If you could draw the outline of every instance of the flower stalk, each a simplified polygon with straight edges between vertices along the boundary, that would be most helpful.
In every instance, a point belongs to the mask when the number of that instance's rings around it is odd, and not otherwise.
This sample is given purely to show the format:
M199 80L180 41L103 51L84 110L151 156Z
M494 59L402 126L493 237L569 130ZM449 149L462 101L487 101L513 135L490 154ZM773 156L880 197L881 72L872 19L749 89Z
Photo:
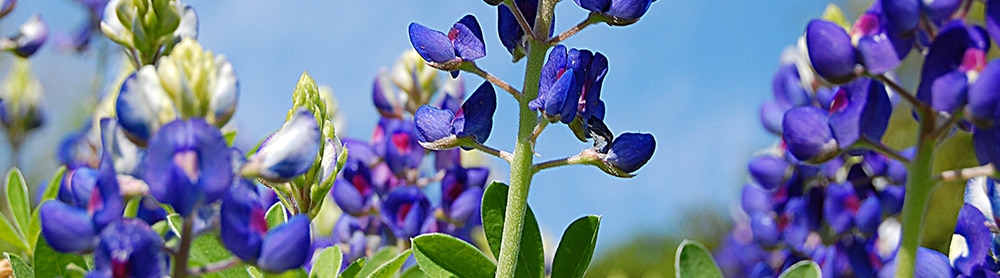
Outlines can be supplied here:
M902 214L902 241L899 248L896 259L897 264L896 277L914 277L916 257L920 241L924 214L927 207L929 197L935 183L931 175L935 150L936 138L932 134L935 127L935 119L928 109L916 109L920 123L915 156L910 165L908 171L907 183Z

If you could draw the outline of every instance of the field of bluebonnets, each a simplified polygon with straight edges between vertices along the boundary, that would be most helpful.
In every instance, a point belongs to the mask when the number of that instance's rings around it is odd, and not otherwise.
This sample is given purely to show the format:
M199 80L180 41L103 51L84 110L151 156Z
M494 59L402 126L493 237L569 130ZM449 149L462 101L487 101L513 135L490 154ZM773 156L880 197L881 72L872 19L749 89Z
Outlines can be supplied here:
M289 3L235 5L173 0L81 0L54 2L0 0L0 113L7 161L0 210L0 277L594 277L598 276L759 277L999 277L1000 190L995 183L1000 156L1000 69L996 42L1000 35L1000 2L993 0L886 0L837 2L825 6L787 3L791 10L802 11L801 26L768 27L788 22L757 17L784 13L784 8L743 3L727 9L677 0L492 0L470 3L402 3L396 7L323 6L330 12ZM721 92L674 92L661 84L687 76L702 83L744 82L761 97L751 105ZM762 33L788 46L770 55L721 49L765 45L741 40ZM324 15L350 26L326 29L291 23L295 15ZM303 48L347 53L315 70L295 64L324 54L302 53ZM387 58L365 53L385 50L383 35L403 44ZM701 26L696 14L718 10L721 24ZM665 53L681 48L707 56L663 59ZM256 34L256 40L225 42L229 31ZM632 222L659 231L638 233L619 224ZM706 116L727 107L748 115ZM691 72L677 72L662 61L676 61ZM666 16L678 16L677 27L643 24L664 24ZM671 41L677 33L690 34L691 41ZM628 187L660 187L645 193ZM747 31L746 20L763 26ZM356 85L327 84L326 78ZM252 23L236 30L232 22Z

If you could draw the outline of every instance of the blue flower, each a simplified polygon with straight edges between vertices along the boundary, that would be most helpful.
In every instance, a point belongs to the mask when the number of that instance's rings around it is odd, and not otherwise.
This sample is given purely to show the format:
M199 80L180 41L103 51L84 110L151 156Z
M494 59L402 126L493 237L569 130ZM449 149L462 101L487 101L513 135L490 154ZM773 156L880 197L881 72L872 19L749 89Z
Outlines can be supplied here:
M79 253L91 251L96 246L98 233L111 223L122 218L124 210L124 203L120 195L117 178L109 156L103 156L100 167L97 171L93 187L89 186L89 176L85 174L80 176L72 191L73 205L55 200L48 201L42 204L39 210L42 229L42 235L53 249L60 252L70 252Z
M785 184L790 179L794 169L784 160L773 156L760 156L750 160L748 167L751 177L753 177L756 182L756 184L767 190L772 190Z
M650 5L654 0L574 0L578 5L585 9L611 18L605 21L610 25L618 25L622 26L631 24L635 22L646 13Z
M355 216L361 216L368 213L371 208L374 189L372 183L371 174L368 167L358 160L349 160L342 171L342 178L335 180L332 191L330 193L340 208L346 213Z
M527 51L522 43L525 33L514 14L508 5L498 5L498 35L501 42L512 56L514 61L521 59ZM535 21L539 2L538 0L514 0L513 2L518 8L521 14L525 16L525 19L530 28L534 28ZM554 19L549 31L550 35L555 25Z
M628 176L643 166L652 157L655 147L655 139L651 134L643 133L624 133L613 140L604 158L605 163L617 172L624 172L624 174L608 172L609 169L601 168L607 172L617 176Z
M483 189L486 185L489 174L489 169L484 167L472 168L467 168L456 167L446 171L441 183L441 207L445 215L451 222L461 227L467 224L474 225L478 224L477 221L482 221L479 217L479 209L483 193Z
M819 75L828 80L835 83L842 83L848 81L856 76L855 70L856 60L856 55L855 50L851 42L851 38L842 27L832 22L823 20L811 20L807 26L805 37L806 45L808 49L809 58L814 68Z
M143 221L136 219L124 219L114 222L100 233L100 243L94 253L94 268L88 277L164 277L167 273L166 255L163 251L163 239Z
M798 160L809 161L824 161L830 159L839 152L837 143L833 136L833 132L829 127L826 113L820 109L810 106L803 106L790 109L785 113L782 126L784 132L782 136L784 143L788 149Z
M270 136L263 142L258 150L241 169L241 173L245 176L258 177L271 182L285 182L307 172L313 165L317 159L320 145L320 134L317 122L312 113L304 108L299 108L279 131Z
M962 21L952 21L941 28L939 33L927 52L924 63L921 69L921 81L916 95L922 101L930 105L934 110L950 113L965 105L967 100L967 89L970 82L974 81L971 77L978 76L985 66L986 56L990 44L985 31L978 27L965 25Z
M451 71L452 77L457 77L458 73L457 67L463 62L470 62L485 56L486 51L481 28L474 15L467 15L455 23L447 34L434 30L415 22L409 24L409 33L410 41L415 50L428 62L433 66L441 69Z
M171 205L180 215L187 217L200 204L211 203L225 195L233 179L231 156L232 152L218 129L198 117L188 120L176 120L165 125L153 135L149 142L149 151L145 160L146 169L143 178L149 186L150 194L162 203Z
M311 241L309 217L302 215L297 215L290 218L284 223L276 227L269 227L264 217L266 208L259 198L257 192L248 181L243 180L233 186L223 200L220 211L220 237L225 247L242 260L253 264L263 270L270 272L281 272L291 269L300 267L305 263L310 251Z
M496 92L490 83L484 82L462 105L454 114L451 110L440 109L425 105L419 108L414 115L414 122L416 129L416 137L420 145L427 149L440 150L451 148L459 145L458 139L470 139L483 144L488 138L491 132L493 121L493 116L496 110Z
M404 186L395 189L389 193L383 204L381 212L382 220L386 225L390 227L394 234L397 238L406 239L416 236L419 232L424 222L430 214L432 208L429 201L422 191L417 186Z
M34 54L46 41L48 34L48 29L46 24L42 19L40 15L35 14L20 27L18 34L13 37L0 41L0 48L11 52L23 58L28 58Z
M599 119L603 119L603 113L596 113L600 104L600 92L604 77L607 72L607 60L601 52L594 54L588 50L567 49L564 45L559 45L553 48L543 69L539 85L539 93L537 98L529 102L529 107L534 110L540 110L550 122L560 121L569 124L579 115L585 123L593 115L597 115Z

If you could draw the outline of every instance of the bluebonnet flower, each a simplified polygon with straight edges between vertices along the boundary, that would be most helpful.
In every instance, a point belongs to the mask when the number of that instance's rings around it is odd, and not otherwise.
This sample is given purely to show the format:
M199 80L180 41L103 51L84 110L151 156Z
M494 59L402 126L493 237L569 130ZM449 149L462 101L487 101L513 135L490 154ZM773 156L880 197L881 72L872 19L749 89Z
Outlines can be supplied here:
M33 55L45 42L48 36L48 28L46 24L42 19L40 15L36 14L29 18L19 29L19 33L13 37L0 41L0 47L4 50L9 51L23 58L27 58Z
M953 21L944 25L928 51L921 72L921 80L917 93L917 97L938 111L950 113L962 107L967 102L967 91L969 84L975 82L979 74L985 66L985 54L988 50L990 44L984 30L975 26L967 26L961 21Z
M336 180L330 193L335 201L344 212L350 215L357 216L361 216L368 213L371 208L373 202L374 190L369 169L363 162L356 160L349 160L342 172L342 178Z
M270 272L281 272L291 269L301 267L305 262L309 254L311 244L310 222L308 217L304 215L297 215L290 218L284 223L275 227L269 227L265 217L266 208L261 201L255 188L245 179L233 185L223 200L220 211L220 237L225 247L242 260L253 264L263 270Z
M609 165L617 169L626 173L633 173L643 166L651 157L655 148L655 139L651 134L645 133L623 133L613 140L604 159Z
M450 110L436 108L429 106L421 106L414 115L414 121L416 132L416 137L422 147L434 150L446 149L461 145L459 139L469 139L483 144L488 138L492 128L493 118L496 108L496 92L490 83L484 82L462 105L455 113Z
M856 66L861 65L866 72L876 75L883 74L895 68L909 52L913 44L912 35L908 38L896 32L890 31L890 24L882 12L882 6L875 2L867 12L860 16L854 24L849 33L840 26L832 22L823 20L814 20L809 23L806 30L805 40L810 61L818 74L827 80L834 83L843 83L851 80L860 73Z
M123 219L112 223L100 233L100 241L94 254L94 268L86 277L111 277L115 278L128 277L162 277L166 275L167 271L166 255L163 251L163 239L144 222L137 219Z
M117 178L109 156L103 156L100 167L97 171L93 187L89 186L89 175L85 174L79 177L70 190L72 203L54 200L48 201L42 204L39 210L42 228L42 235L53 249L60 252L69 252L80 253L89 251L96 247L98 234L111 223L121 218L124 211L124 203L120 195Z
M187 120L176 120L164 126L150 138L148 152L145 161L146 168L143 178L149 186L150 194L162 203L169 204L182 216L189 216L199 204L211 203L225 195L233 178L231 151L219 130L198 118Z
M284 182L307 172L317 159L320 145L320 134L316 120L312 112L300 107L282 127L279 131L265 139L256 153L251 156L241 170L243 175L248 176L258 177L271 182Z
M962 1L958 0L942 0L930 1L908 0L881 0L881 8L885 13L887 20L891 22L891 25L894 31L904 33L912 33L918 29L921 16L924 15L934 24L939 25L953 17L962 5Z
M462 62L470 62L485 56L486 51L481 28L474 15L466 15L455 24L447 34L429 28L414 22L409 25L409 33L410 41L416 51L431 65L437 68L451 72L452 77L457 77L459 72L457 68Z
M609 18L604 21L610 25L617 25L622 26L631 24L639 20L639 18L645 14L653 0L575 0L576 3L583 8Z
M429 201L422 191L417 186L405 186L397 188L390 192L383 203L381 212L382 220L393 232L396 238L407 239L416 236L419 232L424 222L431 213L432 208Z
M751 160L748 164L748 170L750 174L754 179L756 183L765 189L770 190L780 187L789 180L794 172L792 167L785 160L772 156L760 156Z
M560 121L567 124L571 122L578 116L585 122L589 121L592 115L603 121L603 113L598 113L603 104L600 99L600 94L602 83L607 72L608 62L605 56L599 52L595 54L587 50L568 49L564 46L558 45L551 51L547 61L543 68L539 86L539 96L528 104L531 109L542 111L544 116L551 122Z

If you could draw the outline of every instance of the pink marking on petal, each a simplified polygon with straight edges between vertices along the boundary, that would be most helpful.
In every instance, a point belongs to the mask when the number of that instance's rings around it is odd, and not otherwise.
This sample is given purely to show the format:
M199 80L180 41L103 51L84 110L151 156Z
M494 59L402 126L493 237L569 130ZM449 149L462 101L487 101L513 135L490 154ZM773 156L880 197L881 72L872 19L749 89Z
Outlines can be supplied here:
M87 205L87 209L88 213L92 215L98 210L103 209L103 199L100 193L100 188L95 187L91 194L89 201Z
M959 71L964 72L981 72L985 66L986 62L986 55L984 51L980 49L976 48L968 48L964 53L962 62L959 66Z
M846 90L842 88L838 88L837 92L836 92L835 96L830 105L830 112L834 112L839 111L843 109L848 105L849 101Z
M457 28L453 28L449 31L448 36L449 40L454 43L457 39L459 31Z
M397 133L392 135L391 140L394 145L400 152L405 154L410 153L411 149L410 143L410 139L411 139L409 135L405 133Z
M131 277L130 269L128 263L128 254L123 250L114 250L111 255L112 277L117 278L126 278Z
M265 234L268 230L268 224L265 217L265 211L259 208L252 208L250 214L250 227L251 231L261 235Z
M200 171L199 158L197 152L193 150L188 150L179 152L174 155L173 160L174 164L181 169L192 183L197 183L200 176Z
M397 224L401 224L405 221L405 217L407 216L409 212L412 208L413 204L408 203L406 204L402 204L398 210L397 211L396 218L396 222Z
M860 202L859 198L855 195L849 195L851 196L847 196L845 200L843 200L843 204L844 208L852 214L852 215L856 213L860 207L861 202Z
M879 31L880 26L880 22L876 14L870 13L865 13L858 18L852 28L850 32L852 40L855 40L865 36L869 36L873 35Z

